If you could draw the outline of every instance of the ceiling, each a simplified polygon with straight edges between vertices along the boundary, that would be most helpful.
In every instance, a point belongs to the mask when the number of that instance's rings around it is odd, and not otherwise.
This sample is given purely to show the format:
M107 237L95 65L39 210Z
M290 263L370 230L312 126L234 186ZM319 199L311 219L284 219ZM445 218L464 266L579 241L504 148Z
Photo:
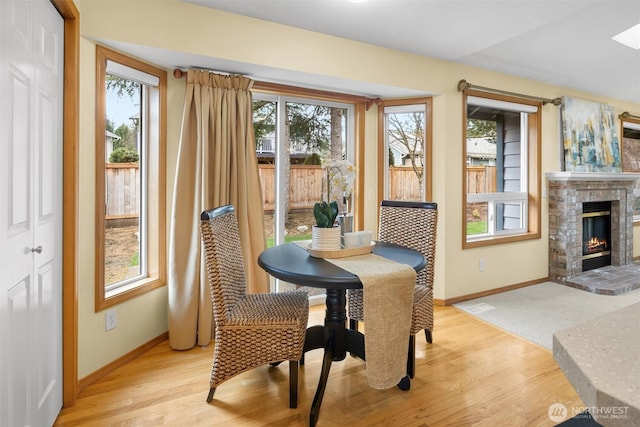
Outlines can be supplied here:
M369 0L356 2L348 0L184 0L189 2L225 11L416 54L465 64L629 102L640 103L640 52L613 41L612 37L640 22L640 0L500 0ZM348 87L353 93L355 83L241 63L225 63L213 58L188 56L184 54L121 44L119 48L168 67L188 65L243 73L256 79L336 90ZM369 96L409 96L419 94L409 89L367 85L363 83L354 91Z

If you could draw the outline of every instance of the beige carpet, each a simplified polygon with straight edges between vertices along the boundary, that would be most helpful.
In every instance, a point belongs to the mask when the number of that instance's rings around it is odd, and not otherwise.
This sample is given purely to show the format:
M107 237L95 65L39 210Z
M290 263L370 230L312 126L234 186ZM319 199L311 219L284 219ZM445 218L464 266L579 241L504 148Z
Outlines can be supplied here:
M459 303L454 306L502 329L545 347L551 351L554 332L567 328L640 301L640 289L614 296L596 294L551 282L546 282L519 289Z

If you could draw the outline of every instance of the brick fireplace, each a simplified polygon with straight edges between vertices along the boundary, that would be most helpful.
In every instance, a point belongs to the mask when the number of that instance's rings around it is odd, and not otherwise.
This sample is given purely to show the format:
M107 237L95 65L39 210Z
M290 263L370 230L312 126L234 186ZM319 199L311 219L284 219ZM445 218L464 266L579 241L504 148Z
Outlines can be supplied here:
M583 271L582 261L583 255L583 204L590 202L610 202L610 262L612 266L624 266L632 263L633 253L633 218L635 181L640 178L640 174L612 173L592 173L558 172L556 173L547 173L549 210L549 279L558 282L567 282Z

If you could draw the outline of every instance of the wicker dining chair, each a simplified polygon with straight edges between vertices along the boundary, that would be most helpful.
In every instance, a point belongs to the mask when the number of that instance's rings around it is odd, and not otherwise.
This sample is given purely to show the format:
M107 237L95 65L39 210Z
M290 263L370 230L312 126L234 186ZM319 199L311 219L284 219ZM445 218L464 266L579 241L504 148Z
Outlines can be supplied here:
M424 329L427 343L432 343L432 332L434 328L433 298L434 269L438 212L436 203L383 200L379 212L379 231L378 240L401 245L417 250L423 255L426 261L426 267L417 274L413 303L407 366L407 373L412 379L415 374L415 334ZM365 322L363 306L362 289L348 291L348 313L350 328L357 330L359 321Z
M207 403L212 401L216 387L225 381L241 373L266 364L276 365L285 360L289 360L289 408L297 408L299 360L302 356L309 311L308 296L305 291L247 294L246 289L244 265L235 210L231 204L202 212L200 226L213 307L215 326L215 348Z

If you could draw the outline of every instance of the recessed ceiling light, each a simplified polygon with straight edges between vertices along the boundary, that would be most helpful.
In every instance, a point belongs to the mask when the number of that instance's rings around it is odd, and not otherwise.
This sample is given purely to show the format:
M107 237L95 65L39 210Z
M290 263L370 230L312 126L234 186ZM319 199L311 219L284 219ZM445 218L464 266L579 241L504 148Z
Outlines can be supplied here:
M622 44L637 50L640 49L640 24L638 24L628 29L613 37L612 39Z

